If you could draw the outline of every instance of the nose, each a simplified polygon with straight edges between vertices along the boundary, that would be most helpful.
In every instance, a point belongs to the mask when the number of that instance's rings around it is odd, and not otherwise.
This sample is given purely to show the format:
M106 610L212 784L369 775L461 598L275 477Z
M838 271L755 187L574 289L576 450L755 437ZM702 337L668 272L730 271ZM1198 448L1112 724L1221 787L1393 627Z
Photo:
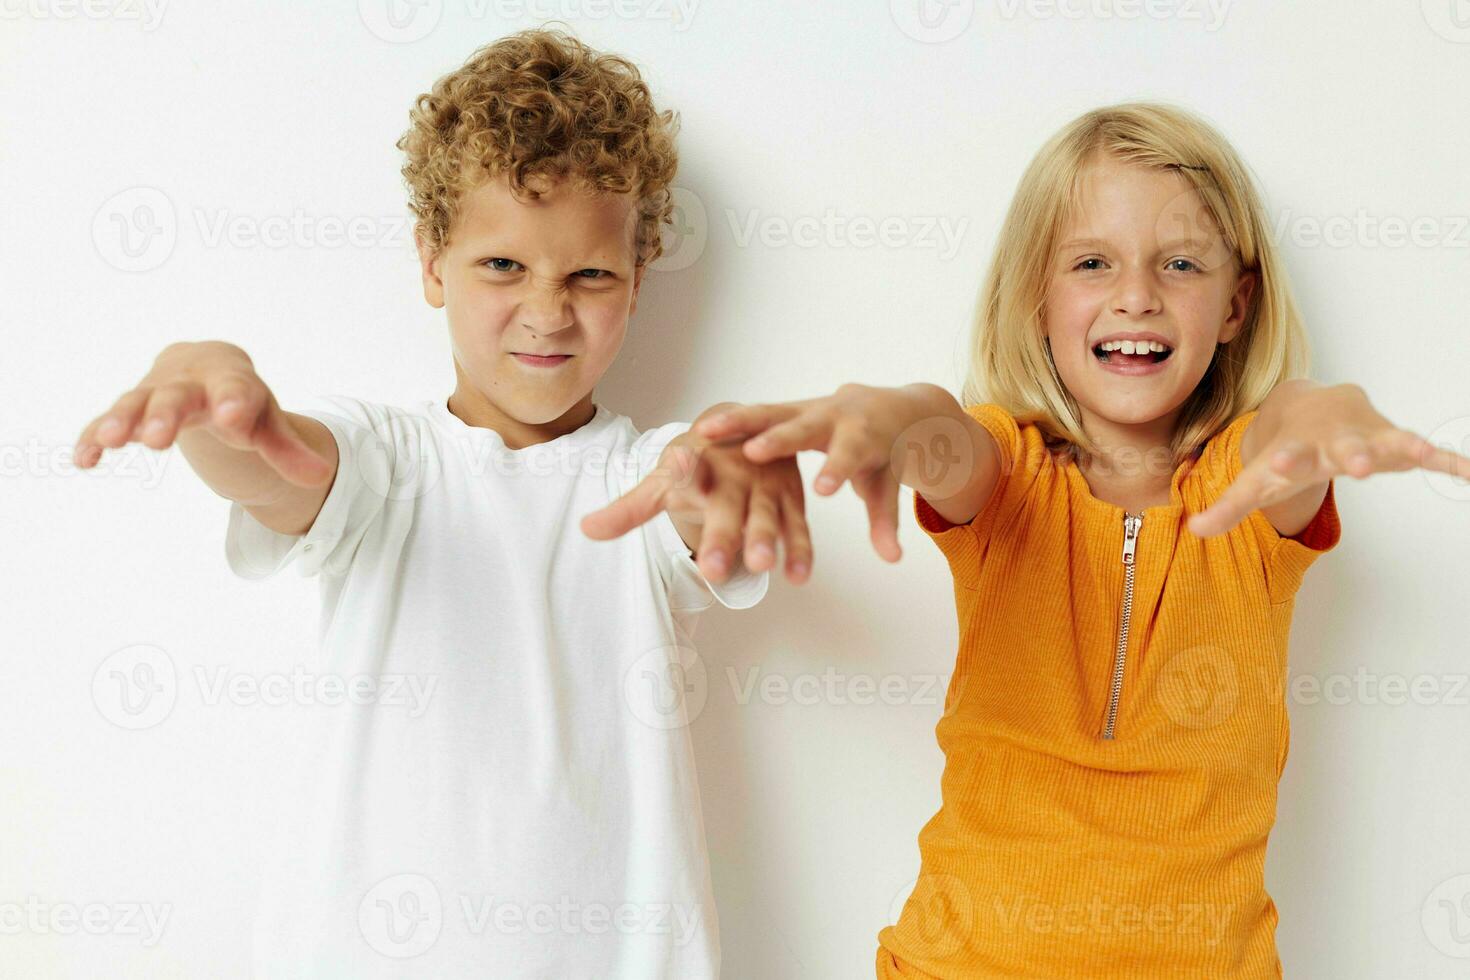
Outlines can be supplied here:
M571 326L574 322L565 290L557 283L532 283L519 308L519 321L521 325L537 336L547 336L555 334Z
M1118 316L1131 317L1147 316L1158 313L1161 305L1158 292L1152 275L1145 269L1136 268L1130 270L1126 270L1118 277L1111 303L1113 313Z

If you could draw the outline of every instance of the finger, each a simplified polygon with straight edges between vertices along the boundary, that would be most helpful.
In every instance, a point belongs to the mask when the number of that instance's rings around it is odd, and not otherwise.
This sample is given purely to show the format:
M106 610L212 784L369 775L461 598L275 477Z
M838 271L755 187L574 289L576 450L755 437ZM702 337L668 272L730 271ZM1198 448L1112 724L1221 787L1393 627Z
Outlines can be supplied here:
M759 433L800 413L805 403L798 402L752 405L733 406L696 423L694 427L697 434L713 440L723 440L738 437L747 437Z
M870 539L877 553L888 562L897 562L902 555L897 536L899 482L889 467L880 467L853 480L854 489L867 505L870 528Z
M579 524L583 533L594 540L610 540L621 536L657 516L663 509L671 477L668 472L655 472L642 480L633 489L605 507L584 516Z
M781 515L786 578L795 585L805 582L811 573L814 557L809 528L804 512L804 498L799 479L793 489L781 496Z
M253 444L262 458L284 479L296 485L306 487L319 487L334 476L333 464L313 449L301 436L286 413L271 399L265 410L262 423L255 432ZM245 408L228 408L222 405L215 411L217 415L227 417L247 412Z
M151 388L136 388L125 393L116 400L113 406L86 426L74 447L73 460L82 468L89 468L99 461L104 448L115 448L124 445L150 395Z
M758 480L750 495L745 524L743 549L746 566L752 571L759 572L767 571L775 565L777 539L780 532L780 504L779 489L773 480Z
M816 408L811 408L767 430L746 442L743 448L746 458L753 462L762 464L781 458L793 457L801 450L827 450L833 431L834 419L830 413Z
M1417 434L1400 430L1400 452L1408 459L1410 468L1417 467L1444 473L1470 480L1470 457L1455 452L1444 446L1437 446Z
M696 561L707 580L721 584L728 578L741 544L743 527L745 523L749 495L747 490L728 480L715 486L706 497L704 518Z
M187 418L203 407L204 395L202 387L193 383L175 383L163 384L153 389L138 424L136 438L151 449L162 450L171 446L178 432Z
M1255 510L1285 498L1313 483L1316 471L1320 468L1315 459L1309 460L1304 454L1298 454L1289 474L1276 471L1269 456L1253 459L1212 505L1188 519L1187 528L1198 537L1209 537L1229 531Z
M814 481L814 488L818 494L830 495L836 492L846 480L875 468L877 461L877 454L867 427L859 421L848 419L838 424L830 439L825 462ZM882 455L882 462L887 463L887 453Z
M1373 453L1367 440L1355 433L1348 433L1334 438L1328 448L1327 455L1336 471L1361 480L1379 468L1380 458Z

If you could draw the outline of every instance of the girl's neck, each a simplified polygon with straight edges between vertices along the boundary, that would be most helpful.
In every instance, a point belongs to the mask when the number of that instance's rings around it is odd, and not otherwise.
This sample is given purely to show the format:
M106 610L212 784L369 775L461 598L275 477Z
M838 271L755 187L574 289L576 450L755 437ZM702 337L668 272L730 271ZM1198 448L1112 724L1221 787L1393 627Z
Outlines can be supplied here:
M1083 428L1099 450L1092 457L1077 460L1079 468L1096 498L1131 510L1169 503L1172 479L1175 468L1171 443L1178 410L1144 423L1120 423L1097 416L1083 409Z

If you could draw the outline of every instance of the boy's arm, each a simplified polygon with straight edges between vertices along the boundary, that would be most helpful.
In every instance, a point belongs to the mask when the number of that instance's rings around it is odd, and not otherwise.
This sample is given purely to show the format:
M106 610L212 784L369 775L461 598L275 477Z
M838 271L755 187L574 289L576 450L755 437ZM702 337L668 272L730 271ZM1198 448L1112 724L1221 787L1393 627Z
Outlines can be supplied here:
M339 455L331 431L316 419L283 411L243 350L225 342L172 343L161 352L142 381L84 429L72 454L78 468L95 467L105 448L118 448L134 440L161 451L176 443L193 469L217 495L239 503L266 527L284 534L301 534L311 527L334 482Z

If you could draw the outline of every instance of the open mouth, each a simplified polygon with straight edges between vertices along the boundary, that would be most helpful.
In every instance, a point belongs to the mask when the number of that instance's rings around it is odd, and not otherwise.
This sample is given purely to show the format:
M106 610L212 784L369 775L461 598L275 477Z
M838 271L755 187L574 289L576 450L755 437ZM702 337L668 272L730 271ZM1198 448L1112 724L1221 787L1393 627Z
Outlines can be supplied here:
M1096 345L1092 348L1093 355L1104 364L1154 364L1161 363L1169 358L1173 352L1172 348L1156 344L1124 342L1119 343L1113 342ZM1163 350L1154 350L1150 348L1161 346Z

